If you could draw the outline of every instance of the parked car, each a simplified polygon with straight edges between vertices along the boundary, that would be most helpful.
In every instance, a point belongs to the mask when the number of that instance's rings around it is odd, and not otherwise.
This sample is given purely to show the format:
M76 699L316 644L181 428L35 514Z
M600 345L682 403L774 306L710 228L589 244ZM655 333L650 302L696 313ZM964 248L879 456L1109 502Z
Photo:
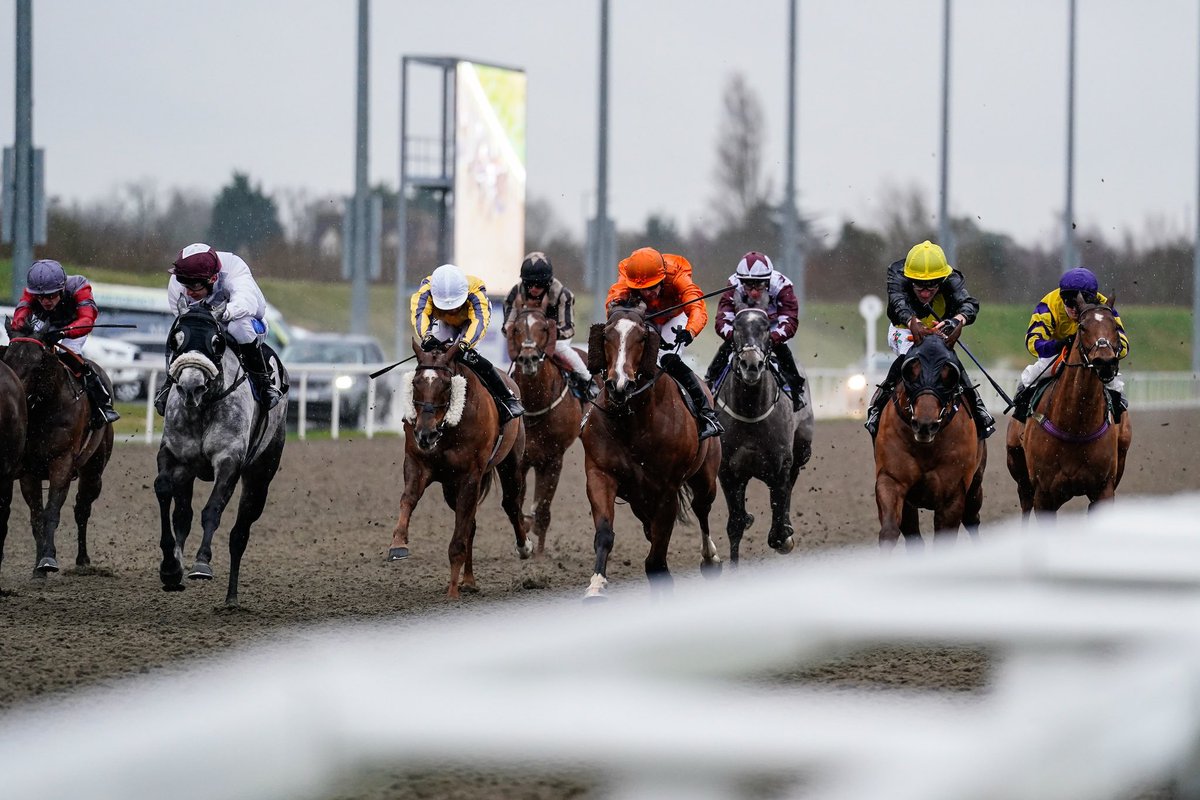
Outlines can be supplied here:
M296 338L281 352L281 359L291 374L292 397L288 406L289 422L294 423L298 420L299 407L300 375L306 365L383 365L385 361L383 349L375 337L335 333L310 333L301 338ZM332 415L332 397L335 390L339 393L339 424L361 428L365 427L369 376L365 374L338 373L334 370L327 372L313 372L307 377L306 420L329 421ZM385 419L390 406L392 384L384 377L376 381L375 420Z

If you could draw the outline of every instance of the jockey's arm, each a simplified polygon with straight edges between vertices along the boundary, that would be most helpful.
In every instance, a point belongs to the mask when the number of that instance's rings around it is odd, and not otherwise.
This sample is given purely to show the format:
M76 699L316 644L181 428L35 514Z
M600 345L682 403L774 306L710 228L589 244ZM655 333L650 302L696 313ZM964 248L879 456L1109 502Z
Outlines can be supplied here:
M468 348L474 348L486 332L490 319L490 302L480 286L480 289L469 292L466 303L467 323L459 342Z
M962 274L955 269L945 279L943 291L946 296L947 304L947 316L960 316L963 324L968 325L973 324L978 314L980 306L979 301L968 292Z
M733 333L733 323L736 312L734 299L737 287L732 284L721 295L718 302L718 308L713 328L722 340L727 340Z
M798 299L795 294L793 286L789 283L779 291L775 298L776 316L774 323L773 338L777 338L780 342L789 340L795 336L798 326L799 304Z
M503 304L503 318L501 330L503 334L507 335L509 328L514 320L514 309L520 288L519 282L512 287Z
M678 302L687 304L682 308L688 319L686 327L694 338L700 335L708 321L707 309L704 302L702 289L689 279L684 279L679 282Z
M573 310L574 300L573 293L563 285L559 295L559 301L557 309L557 334L559 340L570 340L575 334Z
M97 319L98 311L90 284L84 283L74 294L73 298L76 304L76 316L69 325L65 326L65 338L83 338L92 332L92 325Z
M888 296L887 315L890 323L899 328L907 328L909 322L914 316L918 316L917 312L910 303L908 297L908 281L903 274L904 260L893 262L888 268L886 288Z

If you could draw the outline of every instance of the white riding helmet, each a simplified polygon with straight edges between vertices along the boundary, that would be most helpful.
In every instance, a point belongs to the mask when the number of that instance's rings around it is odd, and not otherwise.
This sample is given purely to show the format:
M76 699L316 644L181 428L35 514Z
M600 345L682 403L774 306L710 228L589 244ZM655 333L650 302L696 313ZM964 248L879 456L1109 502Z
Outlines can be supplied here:
M431 276L430 282L433 304L437 309L445 311L452 311L460 307L466 301L468 294L468 282L466 276L460 268L451 264L445 264L435 269Z
M769 257L759 251L750 251L744 255L738 264L735 273L737 278L752 280L769 280L774 272L773 265Z

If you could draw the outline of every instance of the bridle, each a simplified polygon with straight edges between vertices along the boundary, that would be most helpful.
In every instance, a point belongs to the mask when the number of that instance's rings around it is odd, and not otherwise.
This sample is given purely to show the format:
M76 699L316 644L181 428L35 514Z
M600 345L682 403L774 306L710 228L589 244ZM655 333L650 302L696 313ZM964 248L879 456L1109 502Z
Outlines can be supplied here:
M916 388L915 392L910 390L910 381L901 380L907 402L906 406L900 405L899 392L892 393L892 401L901 419L916 435L919 431L915 416L915 407L921 396L928 394L933 395L939 404L939 413L931 424L930 436L935 436L957 412L961 405L958 401L962 394L961 375L957 367L950 363L957 377L952 383L953 388L949 390L934 385L924 385Z
M1119 340L1110 342L1106 337L1098 337L1090 346L1085 345L1077 332L1076 337L1075 349L1079 352L1080 362L1072 362L1067 358L1063 358L1062 365L1066 367L1084 368L1093 371L1102 382L1112 380L1119 371L1119 362L1122 358L1119 353ZM1113 358L1097 363L1094 355L1101 350L1108 350L1113 354ZM1080 332L1086 330L1086 321L1083 317L1085 312L1080 311L1079 316L1080 320L1079 325ZM1112 315L1112 310L1105 306L1096 306L1089 310L1103 309ZM1112 374L1106 377L1104 373L1108 368L1112 368Z

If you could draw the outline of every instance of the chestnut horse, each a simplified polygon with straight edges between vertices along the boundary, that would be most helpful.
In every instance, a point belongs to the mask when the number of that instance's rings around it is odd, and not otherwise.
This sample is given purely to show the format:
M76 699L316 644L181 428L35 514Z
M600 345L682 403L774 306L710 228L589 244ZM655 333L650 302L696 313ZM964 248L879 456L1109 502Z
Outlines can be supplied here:
M696 421L685 404L681 388L656 365L661 341L657 330L646 322L643 306L634 308L614 307L605 324L593 325L589 339L589 370L605 376L600 396L585 420L582 436L585 453L586 485L595 527L595 567L584 599L603 599L607 592L607 563L614 544L615 499L625 499L640 522L650 547L644 566L653 591L669 589L671 581L667 563L668 548L677 517L684 518L683 503L688 498L701 530L702 572L711 575L720 571L720 559L709 532L708 516L716 496L722 444L716 436L699 441Z
M22 493L29 508L37 553L35 571L42 574L59 571L55 536L71 482L79 479L74 509L77 532L77 568L91 565L87 547L87 528L93 503L101 493L103 472L111 455L113 443L113 430L110 424L94 430L90 425L90 402L80 383L63 363L56 352L62 333L57 331L44 331L12 337L3 358L24 386L28 412L22 473L20 479ZM112 393L108 375L93 363L92 367ZM43 503L42 481L48 481L49 487Z
M419 366L402 377L401 404L405 436L404 487L388 557L389 562L409 557L408 533L411 514L431 482L441 482L444 500L455 513L455 524L448 551L450 567L449 599L460 598L460 590L477 591L473 568L473 544L476 531L476 512L491 483L493 469L498 476L502 491L502 506L514 530L519 558L528 559L534 550L527 538L521 511L525 490L521 461L525 445L525 429L520 416L500 427L496 403L476 376L456 362L459 351L457 346L425 353L414 339L413 348Z
M2 360L4 348L0 346L0 564L3 559L3 550L8 530L14 482L20 473L24 453L27 422L27 408L24 388L19 378Z
M1112 500L1124 471L1126 455L1133 437L1129 411L1124 412L1120 424L1112 424L1105 382L1115 377L1119 369L1119 336L1114 313L1109 306L1089 305L1079 311L1079 328L1061 360L1055 365L1056 374L1049 385L1035 394L1029 417L1025 422L1010 420L1006 439L1008 468L1016 483L1023 516L1027 519L1031 511L1052 519L1060 507L1073 497L1087 496L1091 512L1100 502Z
M876 469L875 491L880 523L879 543L884 552L894 548L902 532L908 548L923 549L918 508L934 510L935 544L953 543L961 523L973 535L977 535L983 498L982 478L986 464L986 442L978 437L976 425L960 391L960 366L941 336L931 335L909 351L902 365L900 386L884 408L874 446Z
M531 468L536 476L533 522L533 531L537 539L537 556L544 553L546 535L551 522L551 506L561 475L564 453L578 437L582 415L582 405L570 394L568 381L562 370L548 355L553 352L557 339L557 324L537 307L520 311L507 332L508 353L514 364L512 373L526 409L523 417L526 433L526 442L522 472L526 476Z

